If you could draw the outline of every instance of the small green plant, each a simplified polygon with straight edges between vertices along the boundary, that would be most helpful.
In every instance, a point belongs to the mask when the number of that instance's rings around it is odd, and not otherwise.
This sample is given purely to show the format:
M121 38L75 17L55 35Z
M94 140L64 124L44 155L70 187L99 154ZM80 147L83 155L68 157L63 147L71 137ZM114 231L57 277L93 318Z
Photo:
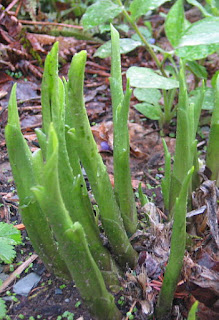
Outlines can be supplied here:
M19 230L18 230L12 225L6 223L0 222L0 259L2 262L10 264L14 258L16 254L16 251L14 250L14 246L20 244L21 244L21 235ZM5 303L3 299L0 299L0 319L4 318L6 314L6 308ZM2 281L0 281L0 286L2 285Z
M77 301L75 304L76 309L77 308L81 305L81 301Z

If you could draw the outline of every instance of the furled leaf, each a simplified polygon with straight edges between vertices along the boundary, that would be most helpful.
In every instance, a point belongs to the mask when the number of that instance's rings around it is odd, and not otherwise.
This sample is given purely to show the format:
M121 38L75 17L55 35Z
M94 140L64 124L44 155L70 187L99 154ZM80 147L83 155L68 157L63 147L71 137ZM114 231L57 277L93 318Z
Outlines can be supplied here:
M131 3L130 7L129 9L134 20L135 20L142 15L146 14L149 10L153 10L153 9L157 8L164 3L171 0L146 0L148 1L142 0L133 0Z
M219 17L209 17L196 22L189 27L184 33L179 42L178 48L176 50L176 54L182 58L189 60L195 60L204 58L211 54L215 52L219 49Z
M165 29L166 35L172 46L175 47L179 44L179 40L180 40L185 29L185 20L184 13L183 0L177 0L173 6L171 8L167 16L167 18L165 24Z
M158 89L142 88L136 88L134 91L134 95L139 101L143 101L152 104L158 104L159 101L161 97L161 94L159 90Z
M156 72L151 69L147 68L139 67L130 67L127 72L127 76L130 80L130 85L134 87L143 88L150 88L165 89L167 90L180 87L178 81L174 80L175 79L166 78L157 74Z
M139 41L136 41L129 38L122 38L124 39L120 39L120 53L122 54L127 53L133 50L142 45L143 44ZM106 58L107 57L111 56L111 41L109 41L107 42L98 48L94 55L94 57Z
M0 222L0 259L6 263L10 263L13 259L15 255L15 250L14 252L13 246L21 243L21 238L20 231L18 230L12 225L6 223Z
M89 29L104 23L110 21L115 17L122 11L122 7L119 6L109 0L100 0L89 6L83 16L82 21L84 29Z
M137 104L134 106L136 110L137 110L141 113L148 118L152 120L158 120L160 119L161 109L159 105L152 105L148 103L145 102Z

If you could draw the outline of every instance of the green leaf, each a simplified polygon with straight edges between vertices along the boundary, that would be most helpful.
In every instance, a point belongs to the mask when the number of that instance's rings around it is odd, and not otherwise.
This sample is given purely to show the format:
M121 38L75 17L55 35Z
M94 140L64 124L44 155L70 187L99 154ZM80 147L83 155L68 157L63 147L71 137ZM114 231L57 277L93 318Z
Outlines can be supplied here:
M215 52L219 49L219 17L209 17L196 22L189 27L184 33L180 40L178 48L176 50L176 54L182 58L189 60L196 60L204 58L211 54Z
M139 17L145 14L150 10L152 10L159 7L162 4L171 0L146 0L148 1L142 0L134 0L133 2L132 0L129 10L134 20L135 20Z
M185 29L185 20L184 13L183 0L179 0L175 2L175 3L171 8L167 16L167 18L165 24L165 32L168 39L173 47L175 47L178 45L183 33Z
M111 1L109 0L100 0L89 6L88 7L82 19L83 26L85 30L88 29L92 28L101 24L104 24L105 22L109 22L115 17L119 14L121 13L123 8L117 5Z
M18 230L12 225L6 223L0 222L0 259L6 263L10 263L13 259L14 258L16 253L13 248L13 246L21 243L21 238L20 231Z
M136 41L129 38L122 38L124 39L120 39L120 54L128 53L129 52L135 49L140 46L142 46L142 44L140 41ZM94 55L94 57L106 58L107 57L111 56L111 41L109 41L107 42L98 48Z
M130 85L134 87L143 88L150 88L165 89L167 90L180 87L178 81L174 80L175 79L166 78L157 74L156 72L151 69L142 67L130 67L127 71L127 75L126 75L130 80Z
M196 76L201 79L207 79L208 75L208 74L205 67L200 65L200 64L195 61L187 61L187 65L188 65L190 69L195 75Z
M0 319L4 319L6 315L6 306L4 300L0 298Z
M212 111L214 107L214 92L213 88L207 87L206 87L204 95L204 99L202 107L203 110L208 110ZM190 96L189 101L190 103L194 103L196 99L196 98L199 93L201 89L202 88L198 88L190 92Z
M158 120L160 119L161 109L159 105L152 105L148 103L144 102L145 103L141 103L137 104L134 106L136 110L137 110L141 113L148 118L152 120Z
M159 90L158 89L142 88L136 88L134 91L134 95L139 101L143 101L148 103L156 105L159 101L161 97L161 94Z

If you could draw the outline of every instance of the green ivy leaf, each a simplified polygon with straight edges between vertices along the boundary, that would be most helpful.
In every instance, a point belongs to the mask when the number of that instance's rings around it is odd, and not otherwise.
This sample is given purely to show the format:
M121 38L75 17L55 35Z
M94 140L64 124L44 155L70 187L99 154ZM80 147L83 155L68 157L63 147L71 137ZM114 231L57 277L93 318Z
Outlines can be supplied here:
M148 68L140 67L130 67L127 71L127 75L126 75L130 80L130 85L134 87L143 88L152 88L163 89L167 90L180 87L178 81L158 75L154 70Z
M84 15L83 14L82 23L85 30L86 30L105 23L105 22L109 22L119 14L122 12L122 8L111 1L109 0L100 0L89 6L88 7Z
M122 54L127 53L135 49L140 46L142 46L142 44L140 41L136 41L129 38L122 38L124 39L120 39L120 53ZM98 48L94 55L94 57L106 58L110 56L111 56L111 41L109 41L107 42Z
M137 104L134 106L136 110L137 110L141 113L146 117L152 120L159 120L160 118L161 113L161 109L159 105L152 105L148 103L144 102L142 103Z
M165 32L168 39L173 47L175 47L178 45L183 33L185 29L185 20L184 13L183 0L179 0L175 2L175 3L171 8L167 16L167 18L165 22Z
M176 50L176 54L182 58L189 60L196 60L204 58L211 54L215 52L219 49L219 17L209 17L196 22L189 27L184 33L180 40L178 48Z
M171 0L146 0L148 1L142 0L133 0L131 3L129 10L131 13L133 19L135 20L139 17L145 14L150 10L156 9L157 8L164 3L169 1Z
M19 230L18 230L12 225L6 223L0 222L0 259L6 263L11 263L11 262L15 256L16 252L14 251L13 246L21 243L21 235Z

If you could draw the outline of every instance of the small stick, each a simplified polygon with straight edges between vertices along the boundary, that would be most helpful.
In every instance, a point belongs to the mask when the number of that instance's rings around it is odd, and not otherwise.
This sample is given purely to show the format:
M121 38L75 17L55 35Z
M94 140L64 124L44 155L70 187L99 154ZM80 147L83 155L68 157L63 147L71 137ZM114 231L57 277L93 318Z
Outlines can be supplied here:
M24 262L5 280L0 288L0 293L4 292L7 288L17 277L17 275L20 275L32 262L38 258L38 255L36 254L34 254Z
M137 301L134 301L129 311L129 313L133 313L132 312L135 306ZM125 319L125 320L129 320L129 314Z
M82 30L84 28L81 26L79 26L67 24L61 23L40 21L35 21L23 20L19 20L17 21L24 24L37 25L49 25L61 27L73 28Z
M11 11L9 10L13 8L13 6L20 0L13 0L8 6L5 10L5 11L9 12L7 11Z
M14 15L16 16L14 17L17 17L21 8L22 4L22 1L19 2Z

